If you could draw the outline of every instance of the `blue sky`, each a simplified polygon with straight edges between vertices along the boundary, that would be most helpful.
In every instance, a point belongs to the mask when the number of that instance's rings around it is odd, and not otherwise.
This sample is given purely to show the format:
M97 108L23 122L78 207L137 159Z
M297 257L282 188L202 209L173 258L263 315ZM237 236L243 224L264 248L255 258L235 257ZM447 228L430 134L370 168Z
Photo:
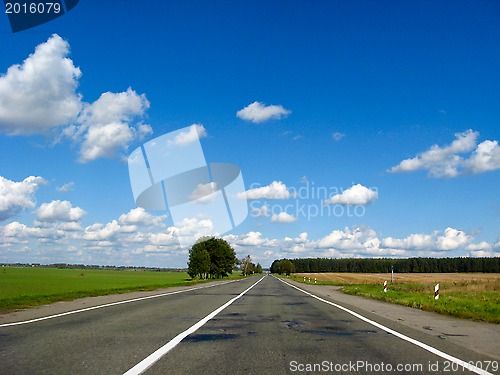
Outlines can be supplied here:
M498 256L500 252L500 145L500 48L500 5L495 1L399 1L334 1L174 2L158 1L125 3L82 1L70 13L44 25L13 34L4 15L0 19L0 262L72 263L185 267L188 248L179 245L174 234L194 242L198 235L215 233L209 222L200 217L187 221L183 227L175 227L170 214L138 208L132 195L126 158L134 149L155 137L196 124L206 161L233 163L242 169L250 215L241 225L223 235L242 257L248 254L265 267L279 257L325 257Z

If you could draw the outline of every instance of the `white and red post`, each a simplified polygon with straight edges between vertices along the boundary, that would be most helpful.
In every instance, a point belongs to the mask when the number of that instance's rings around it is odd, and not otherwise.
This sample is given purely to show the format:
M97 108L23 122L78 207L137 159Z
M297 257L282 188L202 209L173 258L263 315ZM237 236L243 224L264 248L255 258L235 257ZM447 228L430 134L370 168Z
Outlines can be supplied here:
M383 288L384 293L387 293L387 281L384 281Z
M435 285L434 292L434 296L435 300L438 300L439 298L439 293L440 285L439 283Z

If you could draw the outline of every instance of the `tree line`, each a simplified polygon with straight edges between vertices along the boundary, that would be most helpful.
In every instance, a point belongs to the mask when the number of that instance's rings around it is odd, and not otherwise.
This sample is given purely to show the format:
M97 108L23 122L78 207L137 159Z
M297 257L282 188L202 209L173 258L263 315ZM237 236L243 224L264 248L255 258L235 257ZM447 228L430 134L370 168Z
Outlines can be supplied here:
M500 273L500 258L468 258L464 257L452 258L421 258L389 259L385 258L343 259L318 258L288 259L275 260L271 266L271 273L294 273L348 272L357 273L383 273L390 272L393 267L394 272L405 273L450 273L461 272ZM288 263L283 261L289 261L293 266L293 271L290 271L291 267Z

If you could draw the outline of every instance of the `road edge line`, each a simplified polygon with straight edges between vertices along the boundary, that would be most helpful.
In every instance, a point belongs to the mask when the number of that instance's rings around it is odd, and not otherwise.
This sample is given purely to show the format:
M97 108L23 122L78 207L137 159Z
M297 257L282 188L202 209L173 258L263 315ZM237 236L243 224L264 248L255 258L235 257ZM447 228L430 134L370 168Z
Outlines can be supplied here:
M485 375L493 375L493 374L460 359L452 356L437 349L387 327L381 324L371 320L355 312L333 302L326 300L307 291L276 277L280 281L287 285L292 287L322 302L329 304L362 320L382 330L419 347L440 357L453 362L465 369L478 374Z
M123 374L124 375L138 375L143 373L176 346L186 337L190 334L195 332L210 320L245 294L265 278L267 276L262 276L259 280L246 289L237 296L233 298L196 323L186 330L180 333L168 342Z
M167 296L186 292L208 288L218 286L224 285L230 283L243 280L242 278L237 280L229 280L225 282L217 284L202 286L197 288L193 288L185 289L177 291L164 293L150 296L136 298L128 300L114 302L70 311L66 312L28 320L16 322L6 323L0 324L0 328L29 324L37 322L75 314L93 310L139 301Z

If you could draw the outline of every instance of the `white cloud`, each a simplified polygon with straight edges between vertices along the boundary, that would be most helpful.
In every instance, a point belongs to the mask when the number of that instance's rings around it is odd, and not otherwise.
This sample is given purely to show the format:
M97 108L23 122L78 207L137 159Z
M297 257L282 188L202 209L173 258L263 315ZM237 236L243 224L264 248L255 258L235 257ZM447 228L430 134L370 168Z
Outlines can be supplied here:
M55 200L51 202L42 204L35 212L37 220L44 222L54 222L61 221L65 222L78 221L87 213L79 207L73 207L70 201L66 201Z
M285 212L281 212L278 214L273 214L271 218L271 221L277 223L289 223L294 222L298 220L299 219Z
M40 185L44 185L48 182L41 177L30 176L19 182L15 182L0 176L0 220L8 219L14 216L22 210L33 208L35 204L34 194Z
M82 74L79 68L75 67L72 60L67 57L69 53L69 44L55 33L48 41L37 46L34 53L25 60L22 65L14 65L9 68L6 74L0 77L0 132L10 135L27 135L47 133L51 128L66 127L56 134L58 142L64 137L71 138L75 143L80 145L80 162L87 162L100 158L111 158L121 151L126 151L130 143L152 133L151 126L140 121L149 107L149 103L144 95L139 95L130 88L125 92L117 93L105 92L92 104L82 102L81 95L77 93L78 81Z
M92 241L108 241L116 239L116 237L120 232L121 229L120 226L116 220L113 220L105 225L98 223L92 225L85 228L84 239Z
M189 199L196 201L199 203L208 203L212 202L216 199L217 195L213 193L217 192L217 185L214 181L206 184L198 184L197 186L190 195Z
M136 207L138 208L131 209L128 213L120 215L119 219L119 223L125 225L132 225L153 226L163 227L163 222L167 217L167 215L163 215L157 216L151 214L145 211L145 209L141 207Z
M51 128L68 124L75 119L82 107L80 95L76 93L81 72L67 56L69 52L69 44L55 33L44 43L37 46L34 53L29 56L21 65L14 65L10 67L5 75L0 75L0 132L10 135L26 135L43 133Z
M471 241L471 238L465 234L465 232L448 227L442 236L438 237L437 242L437 246L438 250L442 250L447 251L454 250L465 247L465 245Z
M68 192L74 190L75 183L73 182L68 182L68 183L61 185L63 186L56 187L56 190L60 192Z
M129 143L137 139L141 139L145 136L152 133L151 127L140 122L134 122L137 118L141 118L149 107L149 102L144 94L140 95L130 88L126 92L116 93L107 92L102 94L99 99L84 108L78 119L80 126L71 126L65 129L64 135L70 137L76 142L81 142L80 161L84 163L100 158L112 158L120 151L127 151Z
M271 105L267 106L260 102L255 101L255 102L240 110L236 114L238 118L256 123L258 123L272 119L280 119L288 115L292 112L286 109L280 105Z
M167 232L170 231L176 235L180 244L194 244L197 239L204 236L213 236L218 234L214 232L214 227L213 223L210 219L202 218L185 218L182 222L178 223L174 226L168 228Z
M334 230L328 235L317 241L316 244L319 248L334 248L338 250L346 250L350 251L359 250L366 250L364 243L370 244L376 237L376 233L372 229L365 227L354 227L351 229L346 227L344 231L340 230Z
M189 144L198 140L199 139L207 137L207 132L205 128L202 124L194 124L189 127L189 130L185 132L181 132L170 142L175 145L179 145L181 146Z
M142 264L184 267L188 256L187 249L200 237L206 235L215 235L212 221L202 218L186 219L176 227L172 226L167 228L158 218L140 209L133 209L116 220L103 224L97 223L82 229L77 221L57 222L44 222L36 221L33 227L17 222L13 222L0 228L1 247L0 258L15 261L21 259L30 262L42 259L47 262L69 261L75 263L81 262L99 264ZM442 256L443 252L450 256L500 256L500 242L493 244L486 242L473 243L473 238L462 231L450 227L440 232L411 234L404 238L381 237L373 228L361 226L355 226L350 228L336 229L316 240L310 239L307 232L302 232L295 237L269 238L256 231L237 235L231 234L223 237L237 250L238 256L251 255L254 262L260 262L263 266L270 265L272 260L287 257L334 257L338 258ZM27 258L22 258L20 254L27 254ZM74 254L69 259L67 253ZM184 245L179 247L179 241Z
M324 205L334 204L347 205L366 205L374 201L378 196L377 192L364 186L360 184L357 184L339 194L336 194L323 202Z
M395 239L391 237L384 238L381 242L382 247L394 249L419 250L432 250L435 246L435 239L432 235L426 234L412 234L407 237L403 239Z
M491 251L493 247L492 245L484 241L477 244L469 244L466 248L466 250L473 252L486 251Z
M238 198L245 198L250 200L263 199L288 199L294 196L287 189L286 185L280 181L273 181L270 185L252 189L237 195Z
M339 141L346 136L344 135L346 134L339 132L335 132L332 134L332 138L336 141Z
M403 249L412 251L427 252L435 252L459 250L473 250L477 249L477 245L470 244L473 238L462 231L449 227L440 235L438 231L431 234L412 234L403 239L395 239L391 237L384 238L381 242L381 246L394 249Z
M266 241L262 237L262 233L258 232L251 231L244 235L240 236L236 242L238 245L247 246L256 246L263 245Z
M465 132L455 134L455 140L449 145L441 147L437 145L433 145L430 149L417 155L416 157L403 160L397 165L387 171L393 173L410 172L418 170L427 170L430 177L441 178L451 178L466 174L471 174L500 169L500 148L497 141L486 140L476 146L479 133L470 129ZM469 153L474 150L468 159L459 155Z
M469 159L464 161L464 168L466 173L479 173L493 170L500 169L500 147L497 141L493 141L487 140L480 143Z

